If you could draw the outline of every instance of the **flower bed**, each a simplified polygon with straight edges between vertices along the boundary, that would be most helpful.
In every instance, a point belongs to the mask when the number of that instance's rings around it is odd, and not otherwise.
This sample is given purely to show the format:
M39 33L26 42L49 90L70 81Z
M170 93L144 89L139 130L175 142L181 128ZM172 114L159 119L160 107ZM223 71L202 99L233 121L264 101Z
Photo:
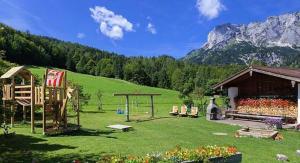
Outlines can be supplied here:
M295 129L298 131L300 131L300 124L299 124L295 126Z
M236 147L227 147L211 146L199 147L195 149L190 149L182 148L178 146L174 149L168 151L164 153L158 153L148 154L145 156L110 156L102 157L100 161L99 162L123 163L154 163L163 162L174 163L203 162L207 161L214 162L222 162L227 163L225 162L236 163L240 163L242 159L242 157L241 153L237 152L237 151Z
M272 129L273 128L282 129L282 127L283 123L281 118L280 118L269 117L265 119L264 122L268 127L268 128Z
M237 110L241 113L257 114L266 115L279 116L292 117L296 117L297 113L297 103L290 100L282 99L265 99L267 98L253 99L248 98L246 99L239 99L237 102Z

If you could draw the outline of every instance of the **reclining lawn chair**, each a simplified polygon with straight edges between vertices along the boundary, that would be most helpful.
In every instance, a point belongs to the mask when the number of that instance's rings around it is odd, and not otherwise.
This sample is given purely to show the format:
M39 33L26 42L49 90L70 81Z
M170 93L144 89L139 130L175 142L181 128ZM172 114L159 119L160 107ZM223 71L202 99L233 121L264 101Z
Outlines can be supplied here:
M193 107L192 106L191 111L188 115L193 118L197 118L198 116L198 107Z
M179 114L178 111L178 106L173 106L171 113L170 111L169 114L174 116Z
M179 114L179 116L187 116L187 107L188 106L185 105L181 106L181 110Z

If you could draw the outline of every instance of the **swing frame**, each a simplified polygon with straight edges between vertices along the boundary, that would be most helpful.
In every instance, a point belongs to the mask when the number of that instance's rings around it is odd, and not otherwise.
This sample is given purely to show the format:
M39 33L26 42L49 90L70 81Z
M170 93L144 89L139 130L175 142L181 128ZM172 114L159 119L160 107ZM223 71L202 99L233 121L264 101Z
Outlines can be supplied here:
M125 107L126 105L126 122L129 122L130 120L130 111L129 107L130 109L129 102L129 96L148 96L150 97L151 105L151 117L149 118L154 118L154 96L159 96L162 94L154 93L116 93L112 95L115 96L124 96L126 100Z

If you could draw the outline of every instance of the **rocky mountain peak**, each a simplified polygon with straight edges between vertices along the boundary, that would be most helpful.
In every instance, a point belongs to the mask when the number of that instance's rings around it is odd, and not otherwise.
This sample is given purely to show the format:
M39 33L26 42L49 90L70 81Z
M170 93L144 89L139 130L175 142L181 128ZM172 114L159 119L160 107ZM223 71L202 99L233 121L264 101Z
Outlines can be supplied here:
M194 50L187 54L184 60L196 63L217 65L224 64L244 64L248 65L254 62L260 62L272 66L279 66L283 65L287 66L300 67L300 12L293 13L290 13L277 16L270 16L265 21L257 22L252 22L248 24L234 24L228 23L217 26L209 33L207 41L202 48Z
M217 26L208 34L208 38L207 42L203 46L204 49L209 49L222 48L232 43L240 42L244 41L254 45L258 47L262 46L269 47L279 46L282 47L287 47L300 46L300 12L296 12L294 13L290 13L278 16L274 16L268 17L266 21L260 22L254 22L247 24L243 24L239 25L227 23L222 25Z

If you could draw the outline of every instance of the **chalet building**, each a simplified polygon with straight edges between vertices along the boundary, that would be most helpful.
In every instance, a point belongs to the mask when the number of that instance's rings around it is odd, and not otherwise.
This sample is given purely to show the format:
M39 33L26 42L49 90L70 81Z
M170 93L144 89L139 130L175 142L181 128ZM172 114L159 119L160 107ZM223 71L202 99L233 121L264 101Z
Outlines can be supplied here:
M262 67L256 66L252 66L237 73L223 81L212 87L216 90L220 90L225 89L228 91L228 96L230 99L230 103L231 107L230 109L240 113L254 115L269 116L286 117L300 123L300 69L284 68Z

